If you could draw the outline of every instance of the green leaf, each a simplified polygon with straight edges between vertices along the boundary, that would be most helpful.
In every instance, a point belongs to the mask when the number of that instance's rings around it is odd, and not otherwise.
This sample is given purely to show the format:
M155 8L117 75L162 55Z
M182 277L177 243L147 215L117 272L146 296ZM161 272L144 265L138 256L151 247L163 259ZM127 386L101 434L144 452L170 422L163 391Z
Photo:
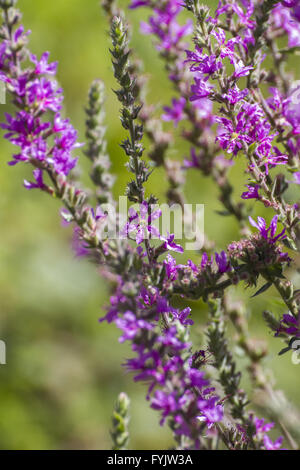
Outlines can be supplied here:
M298 251L296 246L293 240L289 238L286 238L282 240L283 243L286 247L295 251Z
M228 211L221 211L218 210L214 212L221 216L228 216L233 215Z
M253 298L261 294L267 290L272 286L272 282L268 282L262 286L255 294L250 297Z

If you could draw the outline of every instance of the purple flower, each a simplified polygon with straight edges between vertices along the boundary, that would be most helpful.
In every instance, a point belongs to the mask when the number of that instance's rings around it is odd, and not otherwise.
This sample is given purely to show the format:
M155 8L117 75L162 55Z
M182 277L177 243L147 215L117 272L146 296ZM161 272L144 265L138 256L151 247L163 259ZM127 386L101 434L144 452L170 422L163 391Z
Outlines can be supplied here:
M162 115L162 119L166 121L174 121L176 127L183 118L184 116L184 110L186 102L185 98L182 97L177 100L176 99L172 99L172 107L164 107L165 114Z
M82 233L79 227L75 226L74 228L72 240L72 247L74 254L75 252L76 257L80 258L89 256L91 253L91 251L88 245L82 238Z
M234 77L237 78L243 77L249 75L250 71L254 69L253 68L252 66L245 66L245 64L241 61L243 60L239 60L234 62L234 66L235 70Z
M1 124L2 128L6 130L5 138L20 147L20 153L14 155L13 161L9 164L13 165L21 161L30 162L35 166L38 161L39 170L51 169L60 174L67 176L77 163L77 159L72 157L73 150L81 146L77 141L77 133L68 120L63 120L60 115L63 99L62 92L55 81L43 75L56 75L57 62L48 64L49 53L45 52L39 61L35 55L30 54L30 59L35 68L22 71L21 67L16 68L13 62L5 63L10 60L10 54L4 53L15 46L4 42L1 46L2 63L0 59L1 76L8 84L8 89L13 94L20 110L13 116L6 114L6 123ZM24 182L27 188L38 188L43 189L47 187L42 183L43 175L39 171L36 183ZM24 33L24 27L19 27L14 34L14 42L24 41L29 33ZM57 134L53 142L48 144L48 139L53 133ZM50 110L50 115L45 116Z
M203 388L208 386L209 385L209 381L203 376L205 376L204 372L194 368L190 368L188 371L188 376L191 382L191 384L193 387L197 387L199 389L203 389ZM203 354L205 352L201 351L200 354L202 353Z
M281 165L286 164L288 160L288 156L286 155L268 155L262 163L265 167L266 173L267 176L269 173L269 166L272 168L278 165Z
M128 340L132 340L136 335L141 333L144 330L149 330L153 329L153 325L152 325L146 321L141 319L137 319L135 315L132 312L128 311L123 314L123 316L116 319L115 323L117 327L121 329L123 333L119 340L121 343Z
M222 97L229 102L229 103L234 105L240 101L241 101L248 95L249 91L247 88L241 91L236 84L235 84L233 88L229 89L227 93L222 94Z
M48 64L49 52L44 52L46 53L43 53L40 60L38 60L36 56L33 54L30 55L30 58L31 62L35 64L36 66L34 73L38 75L45 74L54 75L56 74L57 66L58 62L55 62Z
M216 39L220 47L220 58L224 58L227 57L229 58L231 63L235 63L234 62L237 56L234 50L236 44L238 44L241 42L241 38L237 37L230 39L226 42L226 37L225 32L222 28L218 28L212 31L213 35Z
M253 143L257 143L257 152L262 159L270 156L271 144L274 135L269 135L270 125L267 121L261 108L256 104L251 104L243 100L240 109L237 115L235 125L229 118L219 117L215 118L221 125L218 135L216 139L224 150L235 155L243 148L244 144L249 145Z
M273 443L271 439L265 434L267 433L274 427L274 423L266 423L264 419L260 419L256 417L252 417L256 431L255 436L259 439L263 439L264 446L266 450L279 450L281 447L283 441L283 437L280 437Z
M201 263L201 269L205 269L208 264L209 264L208 257L207 253L204 252L202 256Z
M214 117L212 113L213 108L213 104L211 100L207 98L200 98L200 99L192 101L193 106L196 111L197 117L203 121L199 122L199 126L203 125L203 131L208 131L209 125L214 123Z
M284 438L280 437L273 443L267 434L274 426L274 423L266 423L264 419L260 419L255 416L254 417L251 413L250 418L252 422L255 429L255 432L253 436L254 440L260 443L260 448L264 450L276 450L280 449L282 444L283 439ZM243 439L246 443L248 440L248 434L246 429L240 425L238 425L238 430L242 433Z
M190 70L193 72L197 72L201 75L207 75L206 80L210 76L214 74L218 71L223 67L222 61L215 55L204 54L202 49L196 46L195 51L186 51L187 57L186 62L191 63Z
M256 434L264 433L268 432L274 427L274 423L265 423L265 421L263 418L261 419L254 417L254 423L256 430Z
M177 334L178 332L175 324L164 331L164 335L158 337L158 342L165 346L171 347L171 348L173 352L177 351L177 352L187 348L191 344L184 343L180 340L178 339Z
M280 450L282 446L283 438L284 437L280 437L275 441L273 442L270 438L270 437L265 435L263 438L264 444L266 450Z
M275 336L279 336L282 333L289 335L295 336L296 337L300 337L300 314L298 314L298 318L297 318L290 314L284 314L281 320L280 321L280 326L277 330Z
M153 222L161 216L161 210L156 210L151 213L151 209L146 201L139 205L139 213L132 208L129 209L129 220L126 224L122 231L123 236L127 236L134 232L135 234L135 240L138 245L146 239L153 238L161 238L159 231L156 226L153 225Z
M222 274L231 270L231 267L230 262L225 251L223 251L220 254L216 253L215 252L216 265L217 263L219 273Z
M188 260L187 262L187 266L189 267L193 274L197 275L199 273L199 269L198 268L192 261L193 260Z
M26 189L34 189L36 188L44 190L45 186L43 179L43 174L42 170L38 169L34 169L36 170L33 170L33 174L35 181L36 182L30 182L26 180L24 180L24 185Z
M167 278L170 280L176 280L178 275L177 266L176 260L169 254L168 253L167 258L164 262Z
M33 116L22 110L17 113L15 117L14 117L7 113L5 115L7 123L0 124L1 128L8 131L4 136L7 139L13 144L22 147L20 148L25 148L30 145L32 139L38 138L39 134L51 126L49 123L41 123L40 119Z
M154 397L151 402L151 408L162 411L162 419L160 422L161 426L167 417L177 411L179 411L185 402L185 398L177 396L176 392L169 392L169 393L159 390L157 390L154 395Z
M31 34L31 32L29 29L26 33L23 25L20 25L15 31L13 34L13 39L14 43L17 43L21 41L21 42L26 43L26 40L27 36Z
M214 389L209 388L210 382L205 378L204 371L192 368L193 361L189 352L191 344L182 339L183 328L191 323L189 317L191 308L186 308L180 311L171 307L167 298L161 296L158 288L148 289L142 287L140 294L139 301L133 303L135 310L131 310L125 307L133 299L123 294L126 286L120 277L115 296L111 296L111 303L108 313L105 318L109 321L114 321L123 333L119 341L131 340L134 357L126 361L125 367L134 373L134 380L146 382L148 386L147 398L151 407L161 412L161 425L170 417L176 424L176 434L191 437L203 428L203 421L209 427L223 418L222 407L219 403L219 398L213 395ZM167 320L168 326L161 331L158 327L158 318L152 315L157 311L168 315ZM198 394L194 393L193 388L197 388ZM201 415L202 421L198 420Z
M253 185L246 185L248 189L248 191L243 192L241 196L242 199L258 199L260 198L259 193L260 186L257 184Z
M185 169L192 168L201 168L201 156L196 154L196 151L194 147L193 146L190 150L190 154L191 158L189 159L185 158L184 161L184 167Z
M43 77L39 79L36 79L27 86L26 93L26 98L29 106L34 108L41 112L46 112L44 111L50 110L56 113L61 109L61 105L63 98L61 95L62 90L57 88L57 83L48 80Z
M270 31L274 34L282 32L286 33L288 37L288 46L292 48L300 45L300 32L299 17L297 22L296 18L293 15L291 9L285 8L284 1L283 4L278 3L272 11L271 20Z
M249 136L241 132L235 132L232 122L228 118L223 118L216 117L216 121L220 123L222 127L220 129L217 138L216 136L216 141L220 143L221 148L228 151L226 153L233 153L235 156L242 149L243 145L243 141L247 142L249 140Z
M165 242L164 245L164 249L167 250L174 251L179 253L183 253L184 250L183 249L180 245L175 243L174 241L175 235L173 234L168 234L167 238L166 238L162 236L159 238Z
M223 413L224 413L222 405L218 404L218 398L216 397L212 397L210 398L205 400L201 398L198 400L198 404L199 408L201 411L201 416L199 416L199 419L205 421L208 426L209 427L215 423L221 421L223 417Z
M202 99L207 97L210 96L213 90L213 86L208 83L208 82L204 80L199 78L194 79L195 83L191 86L191 94L190 101L194 101Z
M153 34L158 38L157 49L163 52L168 51L177 46L181 39L187 35L191 34L193 30L193 26L192 21L188 21L185 25L181 26L177 21L177 17L182 9L182 4L180 0L172 0L162 3L161 8L158 2L153 9L153 15L149 18L147 23L141 23L141 29L144 34ZM151 3L145 0L134 0L129 7L136 8L143 6L151 6Z
M299 0L286 0L281 2L284 6L289 7L294 7L299 4Z
M191 309L192 308L188 307L184 309L178 314L178 318L181 324L186 326L189 325L193 325L194 323L189 317L191 313Z
M292 131L294 135L300 135L300 113L299 109L300 95L300 86L296 81L296 85L292 85L287 96L280 96L280 104L278 107L278 103L275 103L274 110L275 108L277 112L279 110L285 119L286 121L284 124L292 127ZM273 94L274 93L274 89L272 89ZM275 107L277 104L277 109Z
M251 18L254 10L254 6L252 2L247 3L246 12L237 1L231 1L233 2L227 3L220 2L218 7L216 11L216 18L218 18L221 14L226 13L232 13L236 15L240 24L246 28L253 29L255 28L255 21Z
M272 244L279 240L282 240L286 238L285 232L284 228L276 237L274 236L276 232L277 228L278 219L278 215L275 215L271 221L270 227L268 229L266 226L266 222L264 218L260 217L257 218L257 222L256 222L251 218L253 217L249 217L250 224L258 229L262 237L270 243Z

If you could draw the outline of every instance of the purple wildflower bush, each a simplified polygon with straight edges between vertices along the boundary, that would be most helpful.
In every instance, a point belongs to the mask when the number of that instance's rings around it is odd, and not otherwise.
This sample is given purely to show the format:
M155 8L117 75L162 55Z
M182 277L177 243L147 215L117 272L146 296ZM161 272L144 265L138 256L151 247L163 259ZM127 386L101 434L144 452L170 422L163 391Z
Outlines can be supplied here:
M174 91L174 98L162 108L160 120L154 116L154 107L145 102L145 81L140 65L129 45L131 32L124 15L114 0L103 0L102 6L110 24L112 63L121 110L121 124L128 135L122 144L131 178L127 186L127 196L131 205L126 223L122 224L112 190L114 182L105 140L104 85L99 79L91 84L86 111L86 144L80 143L70 120L62 117L63 92L55 81L57 62L50 62L48 51L38 58L28 48L29 32L24 30L15 0L0 0L3 16L0 51L0 76L15 109L1 125L5 137L18 149L9 162L11 166L24 162L33 168L32 180L23 182L26 189L43 191L60 201L62 219L74 228L73 246L78 256L89 257L98 264L101 274L112 286L112 293L105 317L99 320L115 324L121 332L120 342L130 341L133 356L125 362L125 368L133 373L134 381L146 383L146 397L150 407L160 413L160 424L171 427L176 449L264 449L299 448L300 431L292 418L300 415L282 394L278 395L264 368L265 348L250 338L245 307L231 299L230 291L240 284L253 287L262 282L258 295L273 286L286 306L280 319L270 312L263 312L266 322L266 335L271 328L274 335L285 340L288 346L278 354L289 353L294 349L294 341L300 337L300 298L289 277L299 250L299 203L285 197L287 187L300 184L300 116L295 83L285 66L287 59L300 45L300 1L221 0L215 12L197 0L132 0L128 6L132 9L143 7L149 10L149 20L141 25L142 33L151 36ZM163 167L168 181L166 196L169 204L185 204L183 189L186 172L194 170L213 180L226 215L230 215L238 221L241 238L215 254L213 241L206 239L200 262L192 260L180 265L175 257L184 250L173 234L162 235L152 222L161 218L157 197L146 192L145 185L151 176L153 167ZM258 388L272 411L272 424L252 412L247 393L241 389L241 375L227 339L226 323L231 321L237 333L234 340L246 355L253 388ZM114 411L112 437L115 449L126 448L128 437L128 398L122 392ZM193 346L190 334L195 326L189 299L202 299L206 304L210 320L205 329L205 341L201 349ZM163 121L173 121L175 132L190 145L190 155L182 164L167 157L173 137L163 129ZM73 173L81 146L90 161L94 193L85 190ZM245 191L235 201L228 173L237 159L245 159ZM122 236L116 239L105 236L103 229L107 222L106 204L114 207ZM258 216L256 221L250 216L252 199L269 209L271 223ZM174 306L177 296L187 304L183 310ZM275 425L278 436L271 440L270 431ZM147 158L143 143L144 135L148 137ZM184 9L190 18L185 22L181 16Z

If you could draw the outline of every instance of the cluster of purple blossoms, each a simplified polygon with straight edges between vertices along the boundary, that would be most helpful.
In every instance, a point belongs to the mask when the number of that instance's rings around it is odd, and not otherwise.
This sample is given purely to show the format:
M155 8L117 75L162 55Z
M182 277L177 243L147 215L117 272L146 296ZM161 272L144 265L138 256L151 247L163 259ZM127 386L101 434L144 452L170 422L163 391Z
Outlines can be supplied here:
M282 447L283 438L281 437L278 438L273 442L268 435L269 431L274 427L274 423L266 423L264 419L260 419L253 415L251 417L255 430L254 439L262 440L264 445L265 450L280 450ZM243 435L245 440L247 440L247 436L244 429L240 425L239 428Z
M262 437L265 447L266 450L278 450L282 447L283 438L279 437L274 443L267 434L274 426L274 423L265 423L265 421L266 420L255 417L253 419L255 424L256 432L255 436L258 437Z
M289 91L285 94L281 92L276 88L272 87L270 89L270 95L266 100L269 107L275 114L276 123L279 129L282 130L286 128L288 133L287 143L287 148L292 154L296 154L300 148L300 115L299 111L300 91L299 83L297 82L290 87Z
M171 251L183 253L183 248L175 242L175 235L167 233L166 237L160 234L159 227L159 219L163 212L157 207L150 205L144 200L139 206L137 211L134 207L129 208L128 220L121 231L121 236L127 238L135 240L135 241L138 246L138 254L145 256L142 247L140 246L145 240L156 239L163 242L160 248L160 252Z
M151 408L161 411L161 426L168 419L175 435L191 438L195 432L201 433L204 427L210 427L223 420L223 406L214 391L205 375L204 371L193 367L193 357L190 352L191 345L188 341L188 332L187 327L193 323L189 317L191 308L186 308L181 311L171 306L167 298L162 296L157 289L142 288L137 296L138 302L128 293L133 290L135 286L128 286L120 279L116 293L111 299L111 305L105 318L100 320L114 321L117 327L123 331L119 342L130 341L135 357L126 361L125 367L134 373L134 380L146 382L148 386L147 398L150 402ZM158 325L163 316L164 320L163 334L159 330Z
M219 134L216 139L224 150L235 155L240 151L245 149L245 144L249 146L255 143L256 147L256 154L259 158L259 166L264 166L267 175L269 171L269 167L272 168L275 166L285 164L289 156L282 154L272 143L277 134L270 134L270 125L265 118L261 108L256 104L251 104L247 102L242 102L236 117L236 122L234 123L230 119L223 117L217 117L216 119L221 125L219 130Z
M235 109L236 117L234 121L226 117L215 117L215 121L220 124L216 140L225 151L234 155L255 143L256 149L256 154L259 158L259 166L264 166L267 175L270 168L286 163L288 156L280 152L272 143L278 133L270 133L271 127L263 112L262 108L256 103L250 103L245 100L248 94L247 88L241 92L235 82L233 87L228 89L227 92L222 94L222 99ZM222 57L229 56L234 62L234 47L236 40L230 47L226 48L227 52L220 53L218 58L214 56L203 55L202 50L194 52L187 52L188 56L188 61L194 63L191 67L191 71L196 73L195 84L191 86L191 101L211 96L213 100L214 92L213 86L208 83L208 78L213 75L223 67ZM234 74L232 78L236 79L249 74L251 68L247 67L242 67L238 61ZM200 71L201 77L198 76Z
M240 78L246 77L247 83L251 85L252 76L258 75L265 57L260 51L256 51L255 68L249 59L256 44L257 22L256 9L260 7L259 2L220 1L214 17L208 16L207 10L203 9L203 23L201 27L205 37L198 35L194 51L187 51L187 62L195 79L190 89L190 101L194 103L205 98L212 103L222 103L219 114L212 117L211 122L218 123L216 142L229 154L235 156L239 153L244 153L249 159L248 172L256 176L257 183L251 183L242 195L242 199L252 199L261 200L265 206L271 203L259 193L262 179L267 178L271 169L281 165L286 165L300 149L300 140L298 136L300 128L299 101L299 86L292 87L284 93L274 86L270 88L270 97L257 99L256 91L246 88L240 89L238 83ZM288 7L296 7L294 3L282 2L283 4L275 4L270 13L269 23L265 33L269 41L286 33L289 38L289 47L297 47L300 28L297 18ZM192 160L185 162L185 167L194 167L206 171L210 164L201 162L192 148ZM289 17L289 21L279 20L281 12ZM228 24L233 37L228 37ZM298 183L297 171L293 182ZM234 66L231 74L228 64ZM285 144L276 146L276 140ZM211 164L216 166L216 159ZM282 137L286 129L286 137ZM258 179L257 167L260 175Z
M253 11L248 11L246 17L243 13L243 9L234 2L224 5L220 5L216 11L215 18L209 17L206 22L217 25L219 16L227 12L238 13L241 24L241 34L227 41L225 31L218 27L210 31L216 42L216 52L213 53L211 47L207 54L202 47L196 46L195 51L186 51L187 55L187 62L192 64L190 69L194 74L194 83L191 88L192 94L190 98L192 101L210 96L214 96L215 87L209 83L209 79L216 79L220 73L226 66L224 59L228 59L229 63L233 65L234 69L232 77L233 81L243 77L248 76L253 67L245 64L240 56L236 51L236 47L242 46L247 50L248 37L245 31L253 30L254 24L249 19ZM231 103L236 92L229 90L228 99ZM247 94L247 91L243 91L239 97L239 99ZM240 35L244 32L244 38ZM236 89L236 83L232 89Z
M150 17L147 23L141 23L141 31L146 34L154 34L158 40L157 47L159 51L171 51L183 37L191 33L193 29L192 21L187 22L186 24L182 26L178 23L177 18L183 7L181 0L163 0L160 2L155 2L155 6L153 8L153 16ZM134 9L143 6L151 7L152 4L151 0L147 1L131 0L130 8Z
M269 267L272 269L280 267L280 269L289 265L291 260L287 252L283 251L279 244L278 245L274 244L260 234L254 234L248 239L243 239L238 242L231 242L227 250L233 269L233 283L236 275L238 275L240 263L247 263L247 271L241 274L240 279L247 281L249 286L251 285L255 286L258 278L258 274Z
M56 74L57 62L48 63L49 53L44 53L39 61L34 54L29 54L29 59L33 66L21 70L16 61L15 51L26 44L29 32L25 32L21 25L11 37L6 39L1 43L0 60L0 80L6 83L7 88L14 98L14 103L20 110L13 116L6 112L6 122L0 125L6 132L5 137L12 143L20 148L20 152L14 155L10 165L14 165L19 162L30 162L37 168L34 172L34 183L24 181L27 189L44 188L43 173L49 167L59 175L67 176L77 163L77 159L72 156L73 151L82 145L77 142L77 132L70 123L68 119L62 119L61 112L63 98L62 91L52 77ZM49 111L53 117L49 120ZM26 54L21 60L26 61Z
M143 6L149 7L153 9L153 16L150 16L147 23L141 23L141 30L146 34L151 34L157 39L157 47L161 54L166 57L176 57L176 71L171 71L169 77L173 82L180 82L180 73L187 72L184 63L184 52L187 46L185 39L192 33L193 29L192 21L188 21L183 25L179 24L178 17L183 9L183 3L179 0L164 0L160 2L156 1L154 3L150 1L133 1L129 7L133 9ZM174 98L171 105L163 108L165 112L162 116L162 120L174 122L176 127L183 119L186 115L185 111L187 103L185 98L181 95L178 99ZM207 100L203 100L194 104L196 111L200 119L208 119L211 115L211 103Z

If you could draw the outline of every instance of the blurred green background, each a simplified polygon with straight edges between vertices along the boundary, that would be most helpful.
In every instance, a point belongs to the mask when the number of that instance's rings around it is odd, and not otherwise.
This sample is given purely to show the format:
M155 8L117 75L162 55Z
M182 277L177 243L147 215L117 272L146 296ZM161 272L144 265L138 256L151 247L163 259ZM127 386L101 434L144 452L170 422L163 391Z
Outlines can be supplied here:
M111 446L109 433L111 412L118 393L125 390L132 400L131 437L130 448L135 449L164 449L171 444L170 432L158 426L159 415L147 407L144 385L132 384L132 377L120 366L131 353L127 347L118 343L118 333L113 325L99 324L97 319L102 316L110 293L94 267L85 261L75 259L70 248L70 231L61 226L58 203L47 196L35 191L26 191L22 185L24 178L30 177L30 169L22 164L11 168L6 164L14 149L1 138L0 192L0 338L7 343L7 365L0 366L0 449L107 449ZM109 44L108 27L97 0L39 0L24 0L19 2L26 28L32 30L30 46L32 52L39 55L46 50L51 51L51 59L59 61L59 82L64 87L66 113L80 132L80 141L84 140L84 107L89 86L94 77L103 78L107 87L107 102L108 146L117 180L115 194L123 194L128 175L124 166L125 158L118 145L123 135L118 118L118 104L111 89L115 87L108 50ZM293 402L299 404L299 367L292 365L289 355L278 358L277 353L281 346L280 342L271 336L261 319L261 312L266 307L279 312L285 311L273 291L269 291L256 299L250 299L251 292L240 290L236 297L244 300L252 311L249 321L254 335L269 340L271 353L266 361L280 387ZM221 209L214 185L196 173L190 173L186 191L189 202L205 203L205 222L207 236L216 240L218 249L239 236L237 225L231 218L220 218L215 211ZM163 68L149 37L139 35L139 21L147 16L147 11L136 11L127 14L134 27L133 46L145 63L145 72L151 74L148 99L162 105L167 104L172 96L172 91L166 80ZM151 191L164 200L164 175L158 170L151 179ZM237 198L242 191L245 180L239 176L244 166L240 161L233 170L232 177L235 181ZM207 319L204 305L194 302L192 315L197 324L205 323ZM188 155L188 147L177 141L169 156L180 159ZM89 167L82 155L79 162L83 172ZM0 110L1 115L10 107L2 106ZM197 340L200 345L203 336L199 335ZM121 5L126 7L129 2L123 1ZM250 388L246 380L244 386Z

